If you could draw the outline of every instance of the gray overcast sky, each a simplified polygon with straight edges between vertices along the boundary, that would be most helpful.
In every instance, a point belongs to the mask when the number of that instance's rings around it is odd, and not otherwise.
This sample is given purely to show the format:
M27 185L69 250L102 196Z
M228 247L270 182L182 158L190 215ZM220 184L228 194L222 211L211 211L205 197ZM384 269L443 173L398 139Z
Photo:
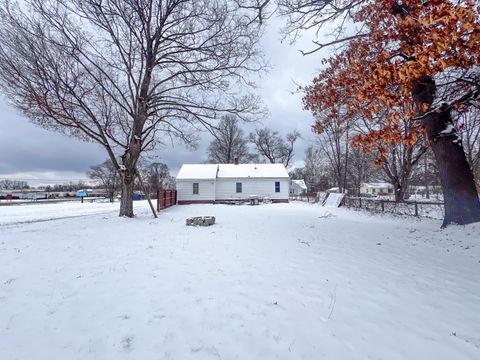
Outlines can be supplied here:
M31 185L50 184L86 179L86 172L90 166L104 161L108 156L100 146L90 143L84 143L57 133L47 131L32 124L14 108L7 104L6 100L0 96L0 179L6 178L27 180ZM272 66L271 70L257 80L258 90L271 115L260 124L244 126L246 134L256 126L266 126L284 134L295 129L299 131L303 137L296 146L294 164L301 165L305 150L313 136L309 128L313 121L310 113L302 110L301 95L291 93L296 90L297 84L308 84L318 71L322 54L315 54L305 57L297 50L311 48L311 38L305 36L292 46L287 43L281 43L279 32L282 22L278 19L271 19L265 35L262 41L265 53ZM154 155L169 166L175 175L182 163L196 163L206 160L206 149L211 138L208 134L204 134L198 150L190 151L180 144L176 144L157 149Z

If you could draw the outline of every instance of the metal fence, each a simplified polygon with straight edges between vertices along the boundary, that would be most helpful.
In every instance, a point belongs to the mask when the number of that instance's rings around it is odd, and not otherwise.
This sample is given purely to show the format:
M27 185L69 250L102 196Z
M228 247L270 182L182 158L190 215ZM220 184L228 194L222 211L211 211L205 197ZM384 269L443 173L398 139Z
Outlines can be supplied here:
M177 191L175 190L158 190L157 193L157 212L158 212L163 209L167 208L176 204L177 200Z
M362 197L345 197L343 204L345 207L350 208L363 209L372 212L379 213L383 212L395 214L438 219L442 219L444 215L444 202L431 202L413 201L397 202L390 200L366 198Z

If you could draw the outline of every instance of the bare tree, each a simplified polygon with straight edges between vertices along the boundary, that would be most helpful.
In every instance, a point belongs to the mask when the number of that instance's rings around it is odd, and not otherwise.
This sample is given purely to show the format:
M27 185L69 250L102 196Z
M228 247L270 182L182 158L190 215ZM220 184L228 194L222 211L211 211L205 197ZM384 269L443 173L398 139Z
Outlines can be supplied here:
M320 191L325 190L329 188L333 185L332 180L331 172L329 171L327 162L325 161L325 157L319 148L311 144L306 150L305 155L304 179L308 189L309 193L316 193Z
M480 101L476 101L470 112L459 114L460 118L457 123L463 146L467 160L472 170L477 183L480 184Z
M258 157L254 154L251 154L249 148L249 142L245 135L243 130L239 126L239 121L237 117L232 115L224 115L218 125L218 129L213 134L215 138L210 144L207 151L208 153L208 162L213 163L217 163L228 164L233 163L235 158L241 163L246 163L258 161Z
M419 193L423 195L428 199L430 198L431 194L441 194L441 185L438 170L432 150L428 149L422 156L421 160L417 162L419 163L413 169L409 182L410 188L415 187L415 194ZM409 190L409 193L412 193L412 190Z
M290 171L289 172L289 176L291 180L305 180L305 168L295 168Z
M175 188L175 179L171 176L170 171L167 165L163 163L158 162L154 162L146 166L142 170L142 176L145 181L145 185L146 189L150 194L155 193L159 190L170 189Z
M113 164L111 160L107 160L101 164L91 166L91 170L87 172L88 177L96 182L101 184L107 192L109 196L111 202L114 202L115 194L118 190L120 186L120 176L117 170Z
M384 161L380 165L384 178L392 184L394 188L395 201L403 201L409 196L408 191L412 174L423 155L427 150L423 138L418 138L413 142L409 144L404 142L398 143L387 143L383 140L379 140L375 147L373 153L376 158L384 157ZM363 118L357 121L356 130L360 133L365 133L375 131L385 126L387 114L385 109L373 121L369 121ZM415 125L413 120L405 116L398 123L397 130L402 137L407 138L410 131Z
M30 187L26 181L18 180L3 179L1 180L0 181L0 189L5 190L20 190L29 189Z
M325 159L331 171L336 187L338 187L340 192L346 191L347 175L349 145L349 141L347 127L344 122L338 120L326 124L319 133L317 138L316 145Z
M277 132L267 128L263 128L261 129L256 129L249 137L250 141L254 144L259 155L271 163L283 163L287 168L290 163L294 155L293 151L295 142L300 138L300 132L294 131L286 135L286 139L283 139Z
M282 161L286 168L287 167L288 167L290 163L294 156L294 151L293 153L295 141L296 142L300 137L301 139L301 135L298 131L294 130L293 132L287 134L286 136L286 140L284 143Z
M86 188L88 186L87 185L84 181L80 180L81 181L75 182L75 183L71 181L67 183L50 185L43 186L39 186L38 189L43 190L46 192L75 192Z
M361 188L361 184L369 181L377 176L378 170L375 166L372 166L374 160L371 155L364 152L363 150L349 146L348 165L346 169L347 175L347 185L348 193L360 196Z
M365 0L318 0L314 1L310 0L235 0L242 8L256 12L256 16L251 20L261 24L270 18L276 12L286 20L286 23L282 30L283 39L289 39L293 43L304 31L315 30L319 35L319 29L324 26L333 23L334 25L330 32L336 35L333 40L326 43L322 43L318 41L313 41L311 50L301 50L302 55L308 55L316 52L327 46L340 44L348 41L354 38L364 36L362 32L355 34L350 34L347 30L356 13L358 6L367 1Z
M12 5L9 0L0 0L0 87L13 104L35 123L41 126L89 141L97 142L104 147L122 180L122 198L119 216L133 216L132 195L138 160L142 152L175 136L191 144L202 126L210 129L222 113L237 114L241 119L258 112L259 100L251 95L239 96L250 83L245 75L265 68L258 45L260 32L247 11L231 1L205 0L26 0L23 7Z

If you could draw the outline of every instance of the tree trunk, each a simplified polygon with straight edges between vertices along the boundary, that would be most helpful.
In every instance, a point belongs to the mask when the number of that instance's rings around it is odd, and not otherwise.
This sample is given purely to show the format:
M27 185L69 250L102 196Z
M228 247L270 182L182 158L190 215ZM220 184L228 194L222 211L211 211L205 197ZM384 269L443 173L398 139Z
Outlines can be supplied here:
M128 217L134 217L133 206L134 179L134 170L123 170L121 178L122 178L121 185L121 199L119 216Z
M480 221L480 201L476 189L472 172L467 161L466 156L452 121L450 109L446 108L432 113L425 117L424 122L429 140L434 154L439 172L444 197L445 215L442 227L452 224L467 224ZM414 84L413 91L413 96L420 113L430 109L436 90L434 80L429 77L423 77Z
M403 202L405 199L405 187L401 184L397 182L395 182L393 183L394 187L394 191L395 201L398 202Z
M425 153L424 158L424 175L425 193L426 199L430 199L429 183L428 178L428 173L427 175L428 169L428 153Z
M439 171L440 178L443 191L445 207L445 218L442 226L444 227L449 224L467 224L480 221L480 203L477 191L475 185L472 172L467 161L463 148L453 125L449 109L440 113L434 114L426 120L427 130Z
M402 182L403 196L401 201L405 201L410 199L410 184L411 170L407 172L409 173L404 174L405 177Z

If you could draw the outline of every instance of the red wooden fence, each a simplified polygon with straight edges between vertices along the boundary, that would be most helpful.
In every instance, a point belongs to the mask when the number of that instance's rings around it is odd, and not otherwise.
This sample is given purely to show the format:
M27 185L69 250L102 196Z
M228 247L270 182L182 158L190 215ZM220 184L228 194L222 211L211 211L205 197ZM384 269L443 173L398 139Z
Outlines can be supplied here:
M157 193L157 212L158 212L163 209L167 208L176 204L177 200L177 191L175 190L158 190Z

